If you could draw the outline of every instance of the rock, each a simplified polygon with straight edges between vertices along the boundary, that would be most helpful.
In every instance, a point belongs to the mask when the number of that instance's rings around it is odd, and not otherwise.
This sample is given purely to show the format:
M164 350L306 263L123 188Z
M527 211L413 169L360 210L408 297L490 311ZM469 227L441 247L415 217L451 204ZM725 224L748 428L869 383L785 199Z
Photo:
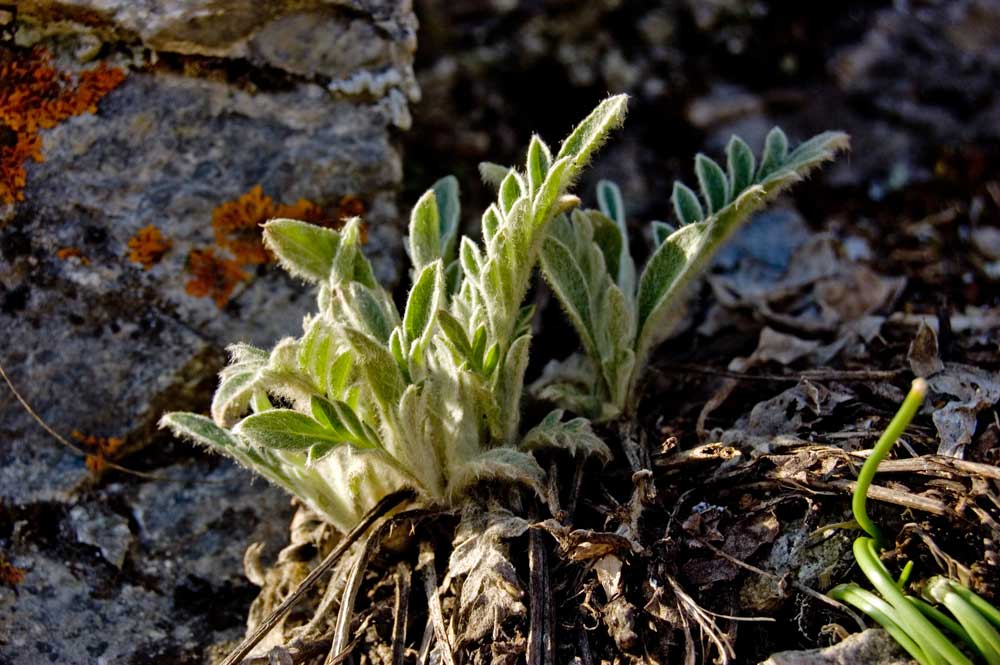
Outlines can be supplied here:
M101 504L89 503L75 506L69 512L69 522L75 533L78 542L98 547L105 560L119 569L122 568L132 537L127 520Z
M349 78L366 69L374 73L398 70L406 94L417 94L412 69L412 55L416 45L416 20L407 1L399 0L322 0L257 3L240 0L151 0L137 3L130 0L28 0L19 6L20 17L38 21L20 41L69 30L99 37L102 41L137 42L155 51L231 59L243 59L304 76L322 75L331 79Z
M853 665L857 663L865 663L869 665L907 665L911 662L902 649L883 629L869 629L857 634L851 635L840 643L826 648L800 651L787 651L774 654L760 665Z
M260 244L259 223L273 216L295 216L331 226L342 217L362 213L368 228L367 250L381 278L392 284L400 276L401 230L395 199L403 172L395 132L409 123L408 103L418 96L412 70L416 22L407 0L312 2L32 0L17 5L13 45L0 46L0 95L12 89L59 102L43 123L35 107L16 108L6 97L0 139L28 151L0 153L6 177L0 185L0 325L5 341L0 364L42 419L80 451L79 456L44 432L14 399L0 400L0 547L29 574L14 596L1 589L0 622L17 638L0 641L0 662L199 662L210 643L239 637L254 590L242 575L242 552L264 530L279 541L287 535L287 498L227 464L211 469L192 449L156 432L156 422L167 409L206 410L229 342L244 341L263 346L299 332L303 315L314 308L312 291L271 265ZM164 483L115 474L111 486L99 475L110 460L183 481ZM59 531L60 538L31 535L40 528ZM23 540L13 524L25 523Z
M55 503L13 508L15 527L8 552L14 564L28 572L15 592L0 586L0 608L5 638L0 644L0 662L29 665L56 663L69 665L135 663L197 663L211 644L243 636L246 609L257 590L242 574L242 552L248 542L264 542L271 558L287 537L287 522L291 514L288 497L261 482L251 483L249 474L226 461L212 469L204 461L171 466L161 471L166 476L191 479L185 483L131 483L110 485L86 503L67 510ZM122 515L111 510L108 505L130 506L135 515ZM121 554L122 566L114 566L124 544L131 543L128 555Z

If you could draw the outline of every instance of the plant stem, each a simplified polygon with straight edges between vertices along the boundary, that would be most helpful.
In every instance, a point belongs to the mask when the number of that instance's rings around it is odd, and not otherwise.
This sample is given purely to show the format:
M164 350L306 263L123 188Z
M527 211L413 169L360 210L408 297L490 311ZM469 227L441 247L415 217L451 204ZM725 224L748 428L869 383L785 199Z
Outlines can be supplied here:
M922 403L928 387L924 378L915 379L908 394L900 408L874 447L871 454L864 464L859 474L852 502L853 515L861 528L874 538L880 548L885 548L886 544L883 534L866 513L867 490L871 484L879 464L888 454L892 447L909 424Z
M907 633L895 617L896 613L890 605L874 594L853 584L842 584L830 590L828 595L836 600L850 604L863 612L874 620L886 630L910 655L922 665L930 665L931 662L920 647Z
M912 604L907 600L879 559L876 550L875 541L864 536L855 540L853 549L856 560L863 572L879 593L895 609L895 617L902 628L922 649L931 663L948 663L952 665L971 665L971 661L967 658Z

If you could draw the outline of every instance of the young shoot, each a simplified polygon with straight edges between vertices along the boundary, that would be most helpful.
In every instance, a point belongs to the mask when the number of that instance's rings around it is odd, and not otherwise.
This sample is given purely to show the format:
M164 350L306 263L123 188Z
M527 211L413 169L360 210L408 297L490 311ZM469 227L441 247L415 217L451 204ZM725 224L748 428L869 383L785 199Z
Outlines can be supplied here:
M727 147L726 170L704 154L696 157L695 166L701 197L683 183L675 182L672 199L678 227L661 222L652 222L653 253L639 274L630 249L623 198L616 184L603 180L597 187L598 210L576 210L556 218L542 248L541 263L546 279L576 330L586 355L573 357L561 363L550 363L542 379L532 387L539 396L589 417L606 420L635 410L639 380L653 350L670 335L681 318L688 285L705 268L724 242L767 202L848 146L848 136L839 132L823 132L790 151L785 134L776 127L768 134L759 163L746 143L734 135Z
M872 537L862 536L855 540L853 550L857 564L878 593L870 592L853 583L838 585L828 593L833 598L856 607L878 623L921 665L971 665L972 661L941 630L947 631L964 644L969 651L991 665L1000 665L1000 612L985 600L957 582L938 576L930 578L922 587L923 598L905 594L906 581L912 569L912 562L907 563L898 581L894 579L879 559L878 549L889 546L881 531L868 516L866 506L867 494L878 467L919 409L927 392L927 383L919 378L914 381L909 393L863 466L858 479L852 502L852 509L858 525ZM950 616L931 603L942 605L950 612Z
M529 350L531 309L523 304L550 223L579 202L567 192L610 132L623 122L627 99L621 94L604 101L577 126L554 154L538 136L532 137L523 170L509 169L503 174L497 201L483 214L481 242L458 237L459 195L455 178L444 178L418 200L411 215L406 249L412 261L412 286L402 313L377 279L361 248L361 222L354 218L338 231L288 219L270 220L264 227L264 242L291 274L317 286L317 312L304 320L302 337L282 339L270 352L244 344L230 346L231 364L222 371L209 418L191 413L169 413L160 422L178 434L223 453L292 493L342 531L348 531L378 500L401 488L411 488L432 506L461 503L471 485L485 478L528 485L539 491L545 475L531 453L520 445L520 405ZM582 419L561 422L561 412L528 433L527 444L569 447L606 458L611 454Z

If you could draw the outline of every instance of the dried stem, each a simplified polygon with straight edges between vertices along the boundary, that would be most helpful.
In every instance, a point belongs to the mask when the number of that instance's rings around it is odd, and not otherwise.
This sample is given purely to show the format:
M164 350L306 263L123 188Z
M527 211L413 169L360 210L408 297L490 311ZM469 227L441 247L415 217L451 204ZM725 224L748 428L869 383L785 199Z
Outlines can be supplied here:
M303 596L378 519L399 505L414 499L416 493L410 489L403 489L388 495L378 502L327 556L271 614L258 625L257 629L230 653L221 665L236 665L271 631Z

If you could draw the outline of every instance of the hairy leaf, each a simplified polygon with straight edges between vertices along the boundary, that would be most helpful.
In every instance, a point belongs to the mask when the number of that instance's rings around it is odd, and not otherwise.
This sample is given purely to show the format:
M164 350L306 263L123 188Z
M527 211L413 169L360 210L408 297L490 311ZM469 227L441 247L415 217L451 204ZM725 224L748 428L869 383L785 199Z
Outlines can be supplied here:
M695 168L698 181L710 214L717 212L727 204L730 196L729 185L725 174L718 164L703 154L697 154L696 159L696 164Z
M552 159L551 153L547 145L537 135L533 135L529 145L527 159L528 190L532 195L536 193L544 180Z
M681 182L675 182L672 197L675 213L679 221L683 225L692 224L697 222L704 218L704 211L695 193L689 188Z
M304 452L313 446L325 442L337 444L346 443L342 433L325 427L311 417L290 409L272 409L261 413L250 415L239 423L233 430L235 434L246 439L251 445L261 448Z
M352 328L344 327L343 332L347 342L355 352L355 362L364 374L372 392L383 408L387 410L397 402L404 388L404 379L391 352L367 334Z
M340 245L340 234L336 231L307 223L290 219L272 219L264 225L263 235L265 246L277 256L282 266L291 274L313 283L318 284L328 279L334 258Z
M591 429L590 421L584 418L577 418L567 421L562 420L564 412L561 408L549 413L538 425L527 432L522 441L522 448L531 451L547 448L556 448L566 450L574 457L580 456L587 457L593 456L599 459L603 464L607 464L613 458L610 449Z
M556 157L557 161L566 157L571 157L574 165L574 170L579 170L589 159L591 155L603 144L611 130L621 125L623 121L627 106L627 95L616 95L605 100L586 118L575 129L563 142Z
M409 235L407 239L410 257L413 264L414 271L418 273L426 266L441 258L442 254L441 228L442 224L439 212L437 193L432 189L424 193L416 203L412 212L409 228Z

